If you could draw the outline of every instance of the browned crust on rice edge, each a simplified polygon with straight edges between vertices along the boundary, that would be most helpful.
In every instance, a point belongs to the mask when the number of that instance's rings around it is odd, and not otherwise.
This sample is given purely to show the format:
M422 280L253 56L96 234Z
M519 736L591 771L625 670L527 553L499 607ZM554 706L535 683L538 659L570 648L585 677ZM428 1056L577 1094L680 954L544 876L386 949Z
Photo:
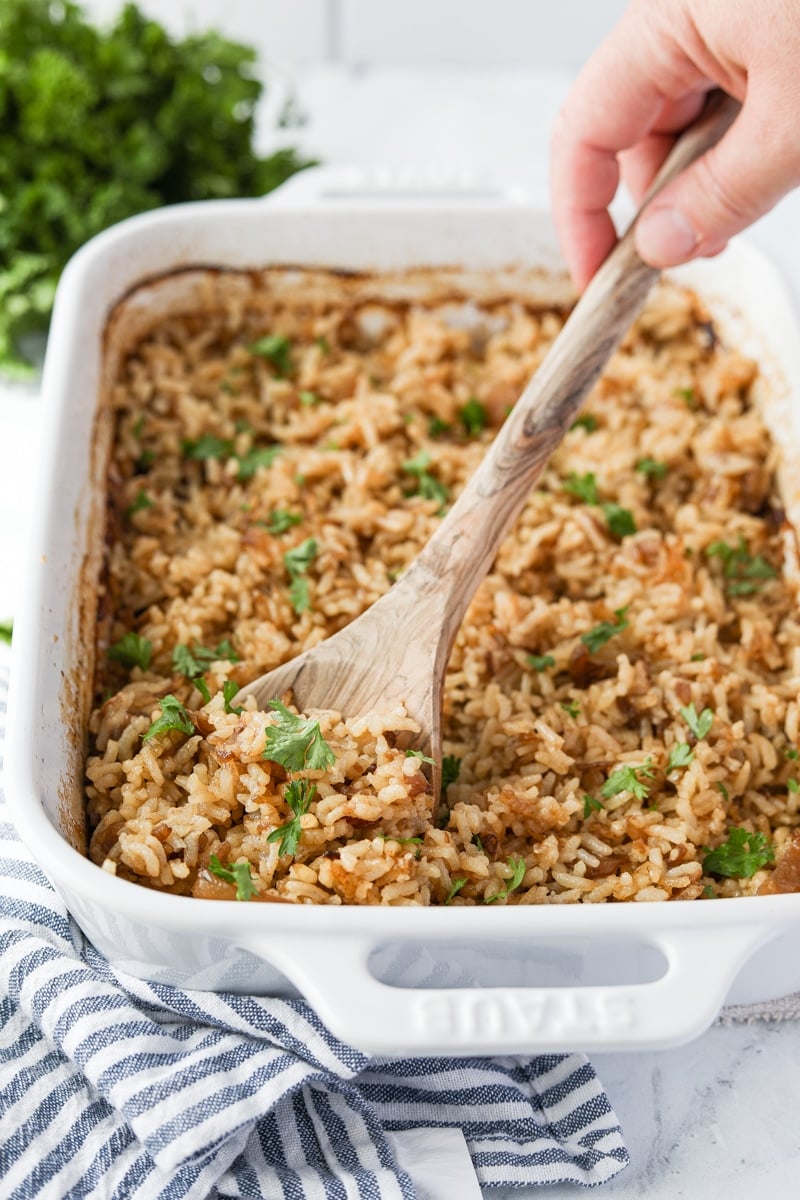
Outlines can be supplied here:
M336 757L328 771L288 772L262 755L274 713L226 712L221 689L226 678L243 684L342 627L383 593L428 537L559 330L565 310L542 306L540 274L431 271L370 275L284 267L255 272L188 270L132 293L114 312L107 339L115 431L108 483L107 558L98 631L98 667L86 773L91 858L108 871L157 889L229 900L237 889L208 870L213 854L227 867L246 861L259 900L302 903L443 904L651 901L756 894L771 876L771 862L745 878L704 875L704 856L734 825L765 836L780 859L799 823L794 780L800 647L794 590L782 575L787 526L776 486L777 453L753 398L758 366L720 340L695 294L662 283L586 403L589 421L572 429L549 465L470 608L452 653L445 699L445 753L461 763L440 811L433 813L423 765L397 747L412 724L401 710L348 721L335 711L313 714ZM231 640L241 661L203 661L209 704L172 662L176 645L211 648ZM306 778L314 795L298 822L296 852L282 854L277 834L294 816L286 798L290 778ZM143 739L167 692L184 703L195 729ZM151 644L148 669L111 663L106 648L132 630ZM297 594L284 555L312 539L315 547ZM251 350L270 334L288 339L288 364ZM689 705L714 717L698 738L685 717ZM582 639L600 626L609 634L601 644Z

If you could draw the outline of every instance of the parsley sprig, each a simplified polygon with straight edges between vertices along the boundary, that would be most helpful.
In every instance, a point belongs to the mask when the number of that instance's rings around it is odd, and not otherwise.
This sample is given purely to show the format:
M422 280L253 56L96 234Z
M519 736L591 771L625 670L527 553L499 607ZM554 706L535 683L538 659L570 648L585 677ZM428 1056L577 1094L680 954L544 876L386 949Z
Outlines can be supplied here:
M416 489L414 493L422 498L436 501L439 505L438 515L442 514L449 498L448 488L428 470L432 461L429 452L422 450L414 458L404 461L402 465L403 472L414 477L416 481Z
M293 815L288 822L270 832L266 839L268 843L280 842L279 855L295 855L302 833L301 818L308 810L317 790L316 785L305 779L295 779L288 784L284 794L284 798Z
M590 505L598 505L600 501L596 478L591 472L580 475L573 471L568 474L562 485L564 490L583 502Z
M461 758L453 755L445 755L442 760L441 783L442 791L445 791L450 784L457 781L459 777L461 765Z
M275 723L265 727L266 739L263 757L284 767L287 771L294 772L306 770L325 770L335 763L335 754L322 735L318 720L301 717L291 712L278 698L270 700L270 705L279 715Z
M710 730L714 720L713 711L709 708L703 709L701 713L697 713L693 701L690 705L682 707L678 710L697 741L704 739Z
M143 737L143 742L168 731L177 730L188 735L194 733L194 726L183 705L173 694L168 694L160 700L161 715L151 725Z
M629 604L615 611L615 618L614 622L603 621L581 636L581 642L588 647L590 653L594 653L613 637L628 627L629 623L625 615L628 610Z
M236 901L249 901L257 892L251 873L251 864L246 861L237 862L228 867L223 866L217 855L211 854L209 861L208 868L211 873L225 882L236 885Z
M609 530L615 537L622 538L637 533L637 528L634 517L631 511L615 502L606 502L601 505Z
M622 538L636 532L637 528L634 517L630 510L613 501L601 502L596 477L592 471L581 475L571 471L562 482L563 489L587 505L601 507L609 530L615 537Z
M730 596L742 596L754 594L766 580L777 578L778 572L762 555L751 555L744 537L740 536L736 545L731 545L722 540L713 541L706 549L706 555L710 558L717 557L722 561L726 592Z
M469 879L465 877L458 877L453 879L448 895L445 901L445 905L449 905L461 889L465 886Z
M134 631L130 631L108 649L107 654L108 658L119 663L129 669L136 666L143 670L148 670L152 657L152 644L150 640L141 636Z
M646 478L653 479L657 481L661 480L666 476L668 468L665 462L646 456L637 460L635 464L635 470Z
M765 835L759 832L754 833L743 828L729 827L727 841L706 854L703 861L703 868L706 873L720 876L744 878L750 878L762 867L774 860L775 854L774 849L767 841Z
M290 510L277 508L271 511L268 522L264 523L269 533L275 536L280 536L285 533L291 528L301 523L303 519L303 514L294 512Z
M308 569L318 554L318 543L314 537L310 537L284 554L283 561L290 578L289 598L293 609L299 615L308 610L311 606L308 580L306 576Z
M157 7L164 13L171 6L114 5L118 16L112 21L91 20L81 4L40 0L2 0L0 26L3 118L0 135L0 370L25 370L26 348L19 343L28 335L46 331L58 274L76 249L107 226L139 212L182 201L264 195L305 165L292 149L280 149L264 159L254 154L253 143L262 76L253 48L195 28L182 39L153 17Z
M172 667L175 672L193 680L203 674L214 662L227 660L234 664L240 660L229 639L224 639L213 649L207 648L196 642L190 647L184 644L179 644L174 647L172 658Z
M505 884L501 890L488 897L483 898L484 904L490 904L508 896L520 886L527 870L527 864L521 856L516 857L512 855L507 859L507 864L512 872L512 877Z
M598 812L603 811L603 806L601 801L586 793L583 797L584 806L583 809L583 816L585 820L591 816L592 812Z
M483 404L473 396L458 411L459 419L469 437L477 437L487 425L487 411Z
M535 671L540 672L555 666L555 659L550 655L541 655L531 654L527 656L526 661Z
M264 336L248 346L249 352L254 356L263 358L270 362L280 377L288 376L292 370L291 351L291 344L285 336L278 334L271 334Z
M629 792L636 798L640 800L646 799L649 795L649 785L640 779L639 774L646 779L653 779L655 775L652 763L652 759L648 757L644 763L621 766L613 771L602 788L600 793L603 798L610 798L625 791Z
M692 762L694 757L694 753L688 743L679 742L671 747L666 769L667 776L673 771L680 768L684 768Z

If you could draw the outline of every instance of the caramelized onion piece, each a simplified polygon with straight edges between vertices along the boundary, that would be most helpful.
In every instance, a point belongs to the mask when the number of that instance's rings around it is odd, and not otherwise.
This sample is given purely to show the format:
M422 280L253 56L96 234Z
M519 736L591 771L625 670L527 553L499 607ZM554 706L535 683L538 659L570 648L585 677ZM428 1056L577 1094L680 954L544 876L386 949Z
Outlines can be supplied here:
M774 870L768 879L759 887L758 895L764 895L800 892L800 829L795 829L791 840Z

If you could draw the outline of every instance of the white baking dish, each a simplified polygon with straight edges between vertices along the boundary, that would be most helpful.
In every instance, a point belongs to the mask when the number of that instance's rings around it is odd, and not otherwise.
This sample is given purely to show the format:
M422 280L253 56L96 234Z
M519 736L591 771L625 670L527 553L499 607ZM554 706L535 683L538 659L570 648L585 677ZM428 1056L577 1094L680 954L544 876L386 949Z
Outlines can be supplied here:
M208 203L170 208L130 220L94 239L69 264L59 288L44 374L46 448L34 491L39 509L28 563L27 600L16 621L7 753L7 783L12 819L85 932L113 963L132 974L195 988L304 995L336 1034L367 1051L462 1053L663 1047L691 1039L709 1025L723 1004L765 1000L800 988L800 894L694 903L439 909L327 907L222 903L159 894L102 872L72 846L81 844L82 768L87 700L92 668L89 641L102 530L106 430L96 421L107 316L117 300L142 280L191 265L261 266L281 263L362 269L444 264L489 267L518 263L559 265L546 213L513 197L401 194L321 171L304 173L267 200ZM770 385L766 415L778 439L800 447L800 419L789 399L800 398L800 338L786 295L774 270L756 251L737 243L722 258L677 273L705 296L717 321L760 358ZM796 524L798 474L784 483L784 503Z

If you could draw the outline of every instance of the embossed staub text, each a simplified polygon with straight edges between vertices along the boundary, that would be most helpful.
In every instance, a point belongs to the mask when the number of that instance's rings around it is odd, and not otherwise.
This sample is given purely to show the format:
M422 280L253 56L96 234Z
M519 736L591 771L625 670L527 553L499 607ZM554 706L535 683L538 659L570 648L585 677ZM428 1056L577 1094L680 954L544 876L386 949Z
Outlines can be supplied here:
M578 1040L585 1035L614 1034L635 1028L636 1010L633 994L623 989L577 989L570 992L534 990L528 995L514 991L498 995L481 994L480 990L416 996L412 1011L414 1027L450 1040L454 1037L489 1039L496 1037L504 1039L573 1036Z

